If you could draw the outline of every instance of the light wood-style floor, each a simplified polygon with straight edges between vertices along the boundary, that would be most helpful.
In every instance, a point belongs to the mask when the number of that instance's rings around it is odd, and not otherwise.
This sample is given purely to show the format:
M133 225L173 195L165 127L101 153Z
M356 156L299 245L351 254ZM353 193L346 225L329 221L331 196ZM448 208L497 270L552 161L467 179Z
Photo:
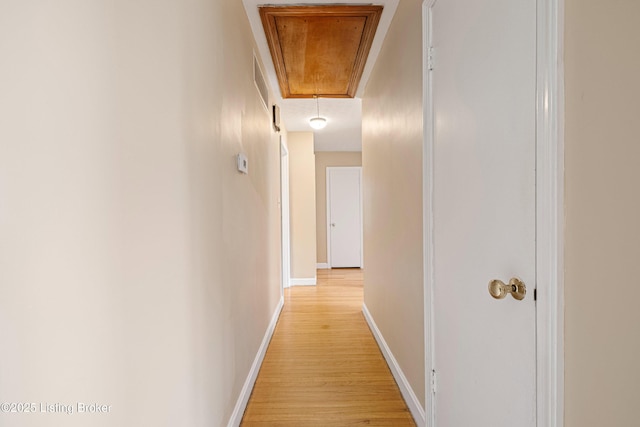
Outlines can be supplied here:
M241 425L245 427L258 426L345 426L358 425L403 427L415 425L407 407L362 314L363 292L362 270L357 269L336 269L332 270L318 270L318 286L298 286L285 290L285 304L251 396Z

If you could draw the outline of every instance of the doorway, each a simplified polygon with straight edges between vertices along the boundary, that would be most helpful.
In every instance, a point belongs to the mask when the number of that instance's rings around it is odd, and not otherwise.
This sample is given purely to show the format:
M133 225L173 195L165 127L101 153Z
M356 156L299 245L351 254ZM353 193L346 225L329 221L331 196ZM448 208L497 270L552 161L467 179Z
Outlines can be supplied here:
M280 178L281 222L281 240L282 260L281 273L282 289L290 287L291 270L290 263L290 217L289 194L289 165L288 148L280 135L280 161L281 159Z
M557 0L507 2L498 0L449 2L426 0L423 8L424 54L424 226L426 386L427 425L562 426L562 291L561 242L562 170L561 106L562 82L558 59L560 43ZM513 299L508 291L505 299L497 300L489 296L488 283L493 279L509 280L518 277L528 286L524 300ZM493 406L488 400L506 397L507 405Z
M362 167L326 167L327 220L327 261L329 268L362 268L363 262L362 191Z

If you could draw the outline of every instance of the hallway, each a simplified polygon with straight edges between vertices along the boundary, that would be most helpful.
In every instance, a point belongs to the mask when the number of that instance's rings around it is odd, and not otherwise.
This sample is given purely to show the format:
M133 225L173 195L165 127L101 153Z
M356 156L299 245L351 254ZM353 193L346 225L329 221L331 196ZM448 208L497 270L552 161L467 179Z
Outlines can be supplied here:
M362 314L363 290L363 272L358 269L336 269L332 270L318 270L318 286L299 286L284 290L285 304L243 418L242 426L339 426L350 425L415 426L410 413Z

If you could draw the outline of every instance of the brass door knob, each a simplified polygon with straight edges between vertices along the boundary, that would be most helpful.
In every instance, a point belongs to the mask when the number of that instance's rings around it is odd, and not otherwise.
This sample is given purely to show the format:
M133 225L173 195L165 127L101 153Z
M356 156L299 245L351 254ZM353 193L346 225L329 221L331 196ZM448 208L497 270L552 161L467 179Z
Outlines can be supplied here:
M500 280L492 280L488 286L490 295L496 299L503 299L506 295L510 293L516 300L521 300L525 298L526 292L526 287L524 283L516 277L511 278L508 284L506 284Z

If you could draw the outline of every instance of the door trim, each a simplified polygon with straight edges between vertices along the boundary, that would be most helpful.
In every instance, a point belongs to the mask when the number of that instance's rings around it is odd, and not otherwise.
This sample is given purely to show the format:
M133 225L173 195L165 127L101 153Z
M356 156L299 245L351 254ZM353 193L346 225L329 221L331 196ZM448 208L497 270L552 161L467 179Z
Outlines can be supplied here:
M330 170L338 170L353 169L359 171L359 184L360 229L360 268L364 269L364 261L363 254L364 250L363 239L363 230L364 226L363 219L363 199L362 176L362 166L326 166L325 176L326 184L325 183L326 202L326 211L325 215L326 225L326 235L327 233L326 242L327 262L326 264L328 269L332 269L331 260L331 241L330 218L331 206L330 199L331 201L330 184Z
M537 376L537 426L562 427L564 423L564 217L564 70L563 66L564 0L537 0L537 54L536 157L536 277L538 298L536 318Z
M537 296L536 317L537 425L541 427L564 427L564 225L563 220L564 192L564 69L563 64L564 0L537 0L536 123L536 277ZM433 363L432 298L433 292L433 251L434 247L433 228L433 109L431 95L431 78L428 69L428 59L431 36L431 9L437 0L424 0L422 14L423 42L423 177L424 330L425 334L425 407L429 415L426 420L427 426L435 426Z
M433 200L433 166L434 130L432 88L432 80L429 68L430 61L429 57L432 38L432 18L431 9L435 4L437 0L424 0L422 10L422 29L423 45L422 49L423 61L423 160L423 259L424 299L425 391L425 427L435 427L435 380L433 338L433 308L434 270Z
M288 147L280 134L279 138L280 146L280 199L281 221L281 292L283 295L283 290L291 286L290 259L291 261L290 246L290 232L289 177L289 166Z

